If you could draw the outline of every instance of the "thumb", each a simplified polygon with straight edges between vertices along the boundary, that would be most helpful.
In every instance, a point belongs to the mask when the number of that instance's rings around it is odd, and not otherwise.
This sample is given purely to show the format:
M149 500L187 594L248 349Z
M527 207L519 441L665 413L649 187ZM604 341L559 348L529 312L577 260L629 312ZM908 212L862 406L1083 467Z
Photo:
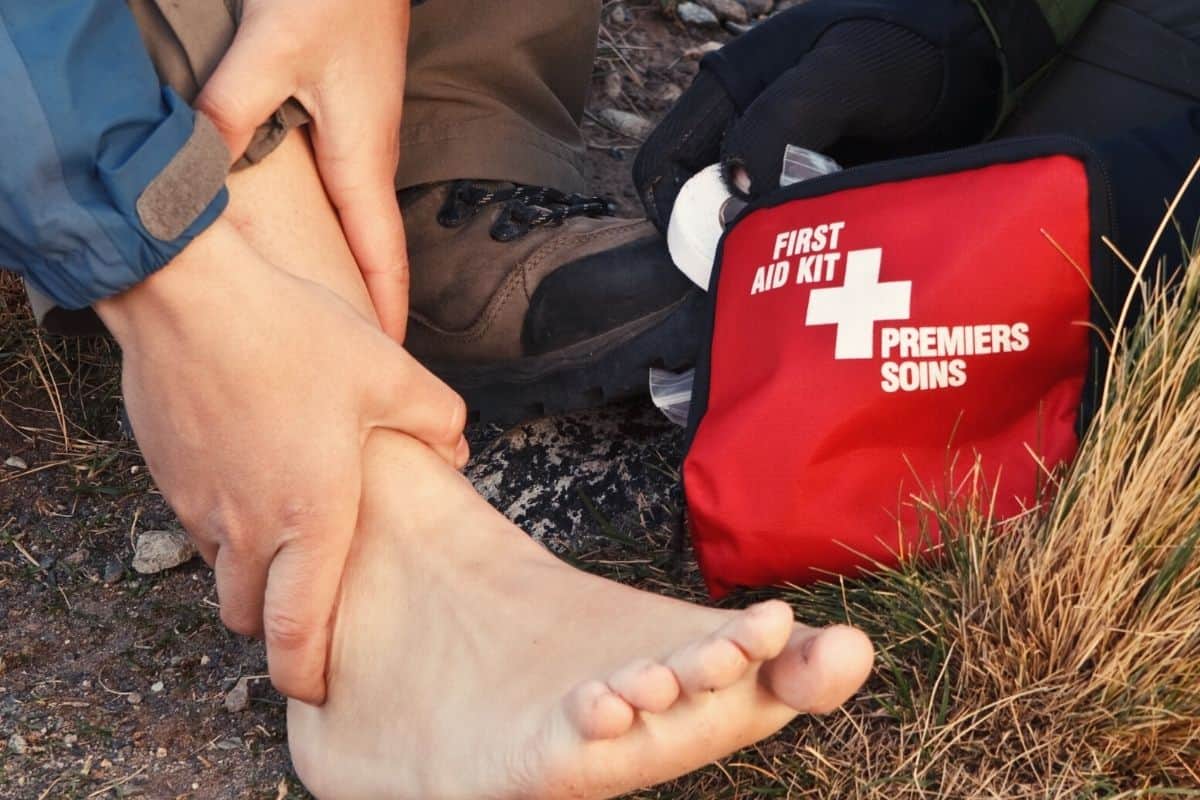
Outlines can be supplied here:
M358 264L380 323L386 333L398 342L403 342L407 325L410 278L405 232L394 184L399 154L398 136L400 121L399 106L381 105L378 98L364 98L360 103L344 92L330 94L329 107L316 110L313 140L317 165L331 201L338 213L346 239Z
M467 406L462 398L391 339L379 335L382 347L372 362L384 367L378 371L366 407L368 428L389 428L405 433L426 443L444 460L456 469L466 466L469 452L463 432L467 419Z
M650 135L638 153L633 170L634 182L649 219L663 234L667 231L674 205L682 186L698 172L719 160L721 138L736 112L733 103L717 80L703 69L692 85Z
M352 543L360 491L346 492L348 485L360 489L361 475L360 470L351 476L342 475L328 483L342 490L336 500L331 496L323 510L296 520L297 527L286 532L287 537L272 559L268 570L261 618L267 651L269 671L273 684L283 695L314 705L323 704L326 694L325 679L333 619L344 568Z
M234 161L240 159L245 153L255 133L295 91L295 79L281 50L272 42L273 38L256 33L259 29L253 22L247 22L239 30L230 48L204 87L195 104L196 108L211 119L224 139Z

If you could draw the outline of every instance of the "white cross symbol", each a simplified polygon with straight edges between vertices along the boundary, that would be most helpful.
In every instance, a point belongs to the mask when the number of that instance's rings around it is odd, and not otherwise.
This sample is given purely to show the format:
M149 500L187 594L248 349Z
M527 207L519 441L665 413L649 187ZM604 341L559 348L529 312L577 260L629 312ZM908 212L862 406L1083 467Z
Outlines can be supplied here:
M842 360L873 358L875 323L881 321L909 320L912 285L911 281L880 283L882 249L850 251L847 256L845 282L843 287L819 289L811 291L806 326L837 325L835 359Z

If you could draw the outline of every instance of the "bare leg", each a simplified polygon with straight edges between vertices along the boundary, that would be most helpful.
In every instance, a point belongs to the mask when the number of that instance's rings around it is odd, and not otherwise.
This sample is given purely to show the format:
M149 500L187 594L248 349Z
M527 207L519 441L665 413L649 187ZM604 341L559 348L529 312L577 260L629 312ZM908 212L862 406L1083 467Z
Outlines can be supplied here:
M801 712L829 712L858 689L872 666L872 647L860 632L841 627L818 631L795 624L788 606L774 601L739 613L713 610L641 592L579 572L557 560L488 506L470 485L421 444L399 434L376 434L367 445L364 490L356 537L343 584L328 675L329 701L320 709L293 702L289 707L289 739L300 777L321 798L602 798L667 780L771 734ZM368 313L365 291L316 180L303 141L295 137L264 165L235 181L232 214L265 257L341 293Z

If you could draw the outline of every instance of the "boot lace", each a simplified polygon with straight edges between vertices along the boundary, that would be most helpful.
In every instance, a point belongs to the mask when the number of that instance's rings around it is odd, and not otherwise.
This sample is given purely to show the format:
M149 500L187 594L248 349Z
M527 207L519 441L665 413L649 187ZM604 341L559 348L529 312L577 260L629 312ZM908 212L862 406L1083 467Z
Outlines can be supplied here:
M550 225L560 225L569 218L582 216L597 217L615 215L615 204L606 197L569 194L550 188L519 184L500 189L483 186L468 180L454 181L437 219L442 227L453 228L464 224L485 207L498 204L503 206L490 231L492 238L500 242L508 242L523 237L535 228Z

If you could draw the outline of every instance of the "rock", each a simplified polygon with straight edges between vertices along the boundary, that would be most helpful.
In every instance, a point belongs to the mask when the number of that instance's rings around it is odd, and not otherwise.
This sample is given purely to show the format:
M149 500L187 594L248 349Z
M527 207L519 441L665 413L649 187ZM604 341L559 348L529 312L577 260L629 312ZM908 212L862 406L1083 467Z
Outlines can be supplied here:
M608 108L599 111L598 115L605 124L622 134L637 139L642 139L649 135L654 126L649 120L637 114L616 109Z
M774 0L738 0L742 6L744 6L749 15L753 17L760 17L769 14L773 9L775 4Z
M241 678L234 687L227 694L224 700L225 708L231 713L239 713L245 711L249 706L249 686L247 678Z
M620 73L616 71L612 71L606 76L605 83L605 95L610 99L614 100L620 97L623 92L623 79Z
M197 555L197 550L188 537L182 531L149 531L139 535L135 548L133 563L134 570L141 574L156 574L179 566L189 561Z
M206 654L201 656L200 662L200 666L208 666L211 662L211 658Z
M667 83L659 90L658 95L661 102L668 104L673 104L679 100L684 91L679 85L672 83Z
M119 559L112 557L106 563L103 575L103 580L105 584L112 585L120 581L124 574L124 567Z
M126 700L130 705L136 706L140 705L143 699L141 694L136 692L132 692L124 696Z
M160 746L156 749L155 753L155 757L159 759L163 759L167 757L168 753L165 747Z
M156 681L151 687L151 693L160 693L165 689L163 681Z
M7 745L9 751L17 755L23 755L27 752L28 746L24 737L19 734L14 733L9 739Z
M699 59L711 52L719 50L723 47L722 43L715 41L707 41L695 47L685 50L683 54L685 58L692 59Z
M86 561L88 553L83 549L79 549L64 557L63 562L67 565L73 567L77 567L81 565Z
M746 24L749 20L749 14L746 8L736 0L698 0L699 4L713 12L719 20Z
M647 530L675 521L673 512L679 503L679 485L673 470L682 460L684 431L668 422L647 400L536 420L489 437L487 428L473 426L468 431L476 455L465 472L478 491L527 533L557 553L587 552L610 528L639 541Z
M28 469L28 465L25 460L17 456L11 456L4 461L4 466L19 470L24 470Z
M629 12L623 3L616 3L609 7L609 20L615 24L622 25L627 24L632 20Z
M679 19L686 24L702 27L717 27L721 23L718 18L710 9L693 2L683 2L678 5L676 11Z

